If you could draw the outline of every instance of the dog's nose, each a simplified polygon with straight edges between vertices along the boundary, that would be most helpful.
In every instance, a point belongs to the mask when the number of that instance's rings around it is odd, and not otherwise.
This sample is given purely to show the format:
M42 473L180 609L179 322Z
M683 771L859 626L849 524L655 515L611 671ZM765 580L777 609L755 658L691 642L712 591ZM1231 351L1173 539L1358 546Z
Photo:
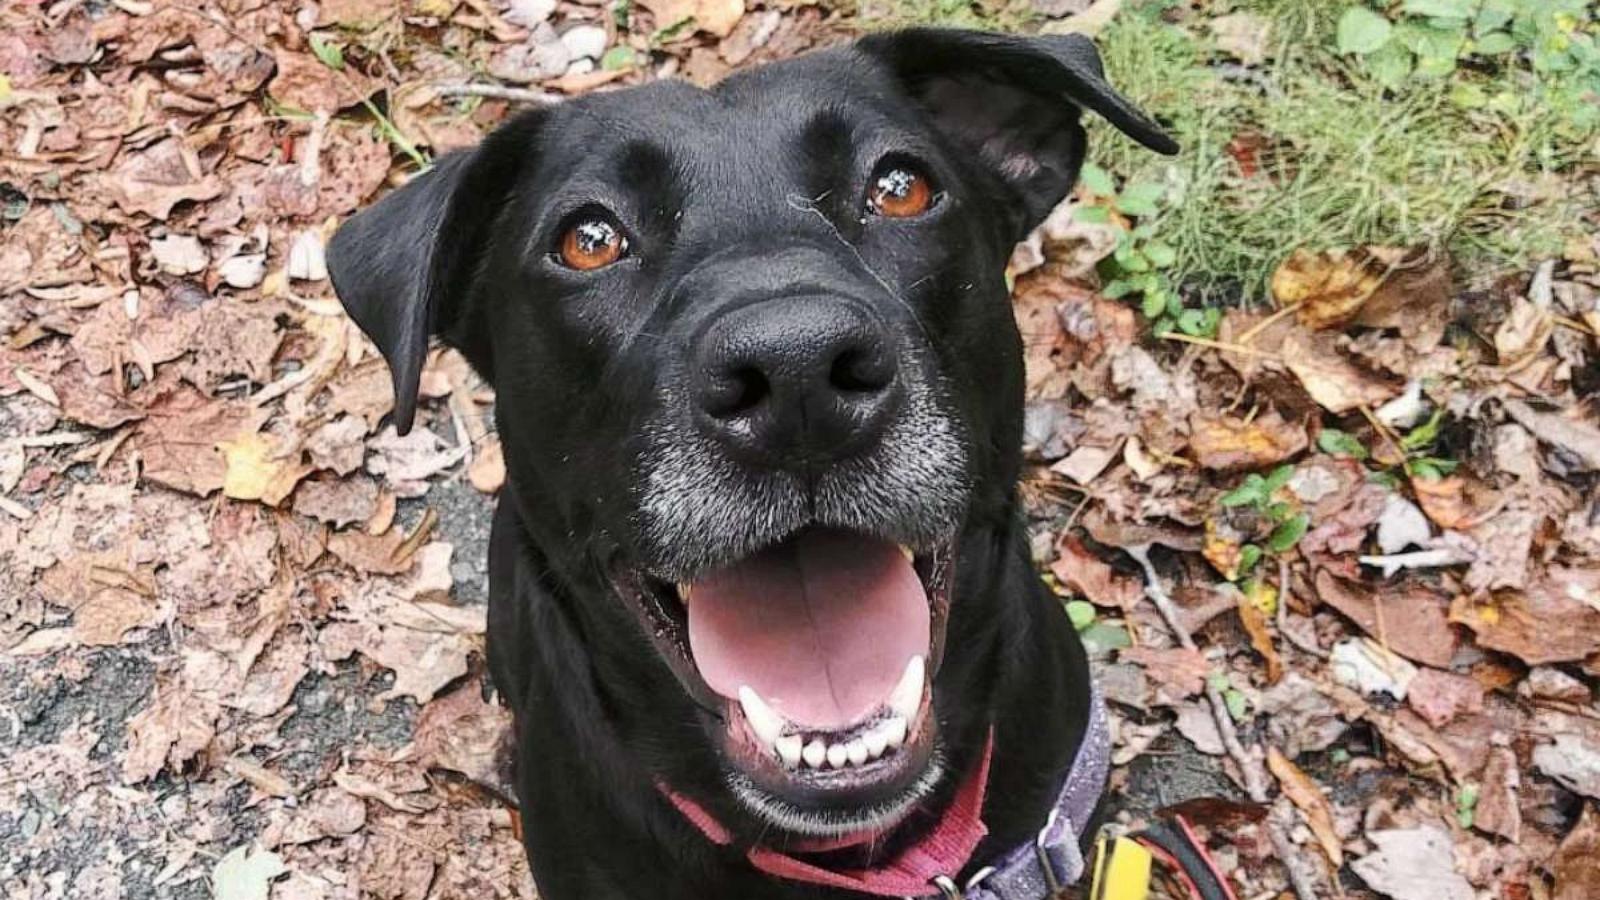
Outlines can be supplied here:
M876 443L899 404L901 393L897 352L884 324L851 302L827 297L776 298L742 306L721 314L702 334L693 352L694 392L701 428L746 461L769 466L818 465L850 457Z

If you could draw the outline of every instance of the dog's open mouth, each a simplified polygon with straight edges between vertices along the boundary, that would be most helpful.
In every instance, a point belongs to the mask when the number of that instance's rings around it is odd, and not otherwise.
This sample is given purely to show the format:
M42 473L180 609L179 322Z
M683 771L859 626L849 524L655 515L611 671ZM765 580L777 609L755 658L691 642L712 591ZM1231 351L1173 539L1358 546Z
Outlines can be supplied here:
M942 655L952 554L948 545L920 551L864 534L812 527L738 561L675 585L636 576L623 586L674 671L722 734L723 751L745 786L795 810L884 807L925 781L935 741L931 685Z

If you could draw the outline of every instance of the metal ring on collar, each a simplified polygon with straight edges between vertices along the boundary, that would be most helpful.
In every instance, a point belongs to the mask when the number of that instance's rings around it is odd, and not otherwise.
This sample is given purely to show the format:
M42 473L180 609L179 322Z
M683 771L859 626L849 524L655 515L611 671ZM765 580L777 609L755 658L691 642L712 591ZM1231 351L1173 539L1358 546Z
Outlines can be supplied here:
M976 872L966 883L963 889L966 892L971 892L978 888L983 881L993 874L997 870L992 866L985 866Z
M939 875L932 879L933 885L938 888L944 900L965 900L963 892L949 876Z

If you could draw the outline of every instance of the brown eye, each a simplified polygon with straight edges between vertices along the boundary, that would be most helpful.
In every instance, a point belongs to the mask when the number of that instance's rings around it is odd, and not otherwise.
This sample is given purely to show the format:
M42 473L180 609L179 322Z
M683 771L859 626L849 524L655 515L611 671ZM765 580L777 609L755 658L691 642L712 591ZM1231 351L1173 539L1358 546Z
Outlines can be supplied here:
M882 171L874 180L869 196L869 204L874 212L890 218L907 218L923 214L933 205L936 195L928 178L915 170L904 166L894 166Z
M581 271L595 270L610 264L621 258L627 248L627 241L617 226L603 219L587 219L571 225L562 236L559 247L559 256L562 263L570 268Z

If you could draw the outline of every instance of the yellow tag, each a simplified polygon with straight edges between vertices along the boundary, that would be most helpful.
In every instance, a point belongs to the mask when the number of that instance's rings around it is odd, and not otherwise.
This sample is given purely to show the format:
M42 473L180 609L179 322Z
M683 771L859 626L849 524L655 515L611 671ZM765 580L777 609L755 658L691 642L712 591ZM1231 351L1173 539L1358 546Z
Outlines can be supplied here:
M1120 837L1110 842L1102 835L1096 845L1095 863L1090 895L1093 900L1147 900L1152 870L1152 856L1145 847L1130 839Z
M13 93L11 83L9 77L0 72L0 105L4 105L10 101Z

